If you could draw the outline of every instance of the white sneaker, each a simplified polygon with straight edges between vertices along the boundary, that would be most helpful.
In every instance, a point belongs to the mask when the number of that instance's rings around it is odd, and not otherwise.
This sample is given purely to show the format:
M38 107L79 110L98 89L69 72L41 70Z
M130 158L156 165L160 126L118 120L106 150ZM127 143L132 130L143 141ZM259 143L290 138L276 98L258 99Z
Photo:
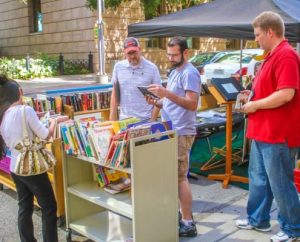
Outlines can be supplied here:
M271 242L290 242L299 240L300 238L296 237L290 237L282 231L280 231L280 232L275 235L274 235L270 238Z
M240 220L236 220L236 226L239 228L249 230L255 230L263 232L267 232L271 231L271 227L262 228L260 227L256 227L250 224L249 220L247 219L238 219Z

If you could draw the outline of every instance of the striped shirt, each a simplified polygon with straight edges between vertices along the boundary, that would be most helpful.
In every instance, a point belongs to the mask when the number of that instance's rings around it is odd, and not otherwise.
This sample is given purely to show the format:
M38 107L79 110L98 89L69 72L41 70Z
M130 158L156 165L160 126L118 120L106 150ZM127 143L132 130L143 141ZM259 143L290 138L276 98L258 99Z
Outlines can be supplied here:
M150 119L153 107L153 106L148 104L145 99L143 95L137 87L140 86L147 86L151 84L161 84L160 74L156 65L142 57L139 65L135 66L130 65L129 60L124 60L117 63L114 68L112 76L112 83L119 82L120 90L120 119L131 117L136 117L142 119Z

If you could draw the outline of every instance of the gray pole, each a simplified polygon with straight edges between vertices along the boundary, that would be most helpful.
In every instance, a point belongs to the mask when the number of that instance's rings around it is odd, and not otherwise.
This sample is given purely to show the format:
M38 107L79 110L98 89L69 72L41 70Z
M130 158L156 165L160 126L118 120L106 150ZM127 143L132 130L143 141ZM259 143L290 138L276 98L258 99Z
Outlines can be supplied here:
M243 52L243 39L240 39L240 74L239 72L240 76L239 78L241 85L243 83L242 80L242 66Z
M108 78L106 74L105 73L105 58L104 41L103 32L104 26L102 16L102 14L104 10L104 0L97 0L98 10L98 53L99 69L98 67L97 81L101 83L106 83L108 82Z

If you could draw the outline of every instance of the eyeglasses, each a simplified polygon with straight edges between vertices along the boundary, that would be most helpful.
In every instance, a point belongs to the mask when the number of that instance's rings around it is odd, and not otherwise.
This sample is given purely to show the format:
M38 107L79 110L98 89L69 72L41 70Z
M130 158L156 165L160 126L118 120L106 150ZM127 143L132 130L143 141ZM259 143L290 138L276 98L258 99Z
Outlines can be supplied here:
M169 58L173 57L177 57L181 55L181 53L174 54L168 53L165 55Z

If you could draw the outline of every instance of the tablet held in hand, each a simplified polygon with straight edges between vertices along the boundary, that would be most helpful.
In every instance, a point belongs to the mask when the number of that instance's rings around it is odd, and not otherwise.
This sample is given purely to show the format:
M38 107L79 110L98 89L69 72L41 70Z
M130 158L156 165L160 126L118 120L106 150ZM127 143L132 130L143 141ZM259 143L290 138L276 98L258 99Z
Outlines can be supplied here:
M149 96L154 99L158 99L160 98L153 93L149 91L147 86L138 86L137 88L141 91L144 96Z

